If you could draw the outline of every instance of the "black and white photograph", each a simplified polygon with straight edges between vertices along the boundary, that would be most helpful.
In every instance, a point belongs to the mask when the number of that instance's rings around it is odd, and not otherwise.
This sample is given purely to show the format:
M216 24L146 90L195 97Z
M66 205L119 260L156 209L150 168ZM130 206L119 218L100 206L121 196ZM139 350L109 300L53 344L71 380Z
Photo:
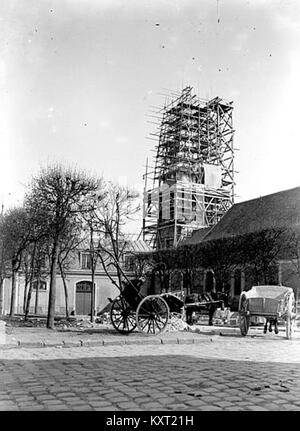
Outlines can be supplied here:
M0 0L0 405L0 412L98 412L100 429L200 429L205 414L212 420L230 414L300 411L300 166L299 117L300 87L300 1L291 0Z

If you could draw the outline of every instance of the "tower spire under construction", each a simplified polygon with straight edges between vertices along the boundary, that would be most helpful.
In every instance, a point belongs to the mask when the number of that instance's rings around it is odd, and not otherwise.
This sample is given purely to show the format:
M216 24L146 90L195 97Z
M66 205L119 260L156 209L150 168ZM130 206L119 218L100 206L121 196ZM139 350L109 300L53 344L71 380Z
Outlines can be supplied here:
M179 241L196 229L212 226L218 222L233 203L234 197L234 160L233 137L234 133L232 118L233 104L217 97L211 100L201 99L194 94L192 87L185 87L179 95L175 96L155 113L158 120L158 130L151 134L157 142L153 169L146 168L144 197L143 204L143 239L158 249L176 246Z

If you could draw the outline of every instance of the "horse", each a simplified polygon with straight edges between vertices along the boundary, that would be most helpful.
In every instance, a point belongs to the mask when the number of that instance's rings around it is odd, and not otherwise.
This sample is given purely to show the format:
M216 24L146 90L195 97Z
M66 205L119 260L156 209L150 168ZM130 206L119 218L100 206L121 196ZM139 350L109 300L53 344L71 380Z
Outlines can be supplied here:
M209 321L208 323L211 327L213 324L213 316L217 308L221 307L222 310L224 310L224 304L228 305L228 294L221 292L217 292L211 291L206 293L198 294L194 293L186 296L185 304L194 304L196 305L191 305L186 308L186 320L187 324L192 324L192 316L193 312L201 311L202 310L206 311L209 317ZM200 301L201 304L195 304Z

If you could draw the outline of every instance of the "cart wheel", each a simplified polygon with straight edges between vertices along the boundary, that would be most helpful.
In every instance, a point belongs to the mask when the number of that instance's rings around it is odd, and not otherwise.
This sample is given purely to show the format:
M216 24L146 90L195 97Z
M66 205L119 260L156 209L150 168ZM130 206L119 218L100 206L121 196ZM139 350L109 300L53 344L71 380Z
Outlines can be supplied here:
M143 299L140 303L137 308L136 315L136 320L139 331L144 333L156 335L164 331L167 325L169 316L169 308L167 303L161 296L157 295L149 295Z
M241 334L242 336L246 336L248 332L250 320L251 319L247 316L242 314L240 316L240 328Z
M246 336L248 332L250 323L250 316L246 315L248 304L246 296L243 294L240 299L240 303L239 310L240 314L239 315L239 323L241 334L242 336Z
M126 301L123 297L117 297L113 302L111 307L110 316L112 324L117 331L123 334L127 334L133 331L136 327L135 313L134 312Z
M296 317L296 303L294 295L294 293L291 293L289 297L288 304L288 310L286 320L286 337L287 339L291 339L293 336L294 322L295 322L294 318Z
M286 321L286 337L287 339L291 339L293 336L293 321L290 315L288 315Z

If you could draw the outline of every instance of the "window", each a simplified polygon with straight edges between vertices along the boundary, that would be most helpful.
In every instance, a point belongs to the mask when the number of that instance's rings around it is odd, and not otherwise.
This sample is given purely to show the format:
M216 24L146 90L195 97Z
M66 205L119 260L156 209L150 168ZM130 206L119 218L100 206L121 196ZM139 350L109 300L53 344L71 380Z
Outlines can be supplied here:
M91 255L88 253L82 253L81 258L81 268L84 269L91 269Z
M39 283L39 291L46 291L47 289L47 285L46 281L41 280ZM36 279L33 283L33 290L37 290L38 285L38 281Z
M130 255L126 255L128 256L125 256L125 270L129 272L133 272L135 269L135 260L134 256Z
M76 292L86 292L90 293L92 290L92 282L88 281L81 281L76 284Z

